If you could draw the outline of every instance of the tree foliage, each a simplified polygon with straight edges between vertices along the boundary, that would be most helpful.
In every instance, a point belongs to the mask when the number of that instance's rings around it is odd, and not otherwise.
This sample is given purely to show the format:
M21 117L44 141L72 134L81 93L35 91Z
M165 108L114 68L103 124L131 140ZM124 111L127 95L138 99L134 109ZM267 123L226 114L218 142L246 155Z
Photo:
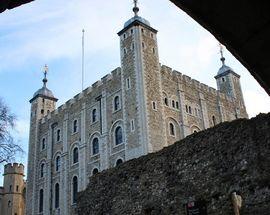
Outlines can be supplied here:
M16 154L23 151L22 149L14 139L11 133L11 132L14 128L16 119L15 117L10 111L8 107L3 101L0 97L0 164L5 162L9 162L13 160Z

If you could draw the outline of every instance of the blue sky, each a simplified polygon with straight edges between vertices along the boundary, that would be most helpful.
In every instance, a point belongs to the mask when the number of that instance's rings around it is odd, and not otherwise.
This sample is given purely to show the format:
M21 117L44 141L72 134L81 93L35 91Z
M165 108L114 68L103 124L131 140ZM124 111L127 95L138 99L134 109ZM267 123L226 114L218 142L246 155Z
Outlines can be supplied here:
M48 88L52 90L55 96L59 98L58 107L81 90L81 29L85 28L85 87L90 85L120 65L119 39L116 33L122 29L124 22L133 16L132 9L132 0L109 0L105 1L73 0L59 0L55 1L49 0L39 0L0 14L0 95L10 107L17 117L17 125L15 135L22 145L26 153L17 157L16 161L26 164L27 160L30 106L29 101L36 90L42 86L42 71L44 64L48 64L49 68L48 81ZM184 12L167 0L140 0L139 4L140 10L139 15L149 20L152 26L158 30L158 38L160 62L206 84L216 88L216 83L214 77L221 65L219 53L218 41ZM241 77L241 83L248 113L251 118L261 112L270 112L270 98L247 71L229 52L225 50L226 64L233 68ZM0 168L0 174L2 174L2 168ZM0 185L2 180L0 175Z

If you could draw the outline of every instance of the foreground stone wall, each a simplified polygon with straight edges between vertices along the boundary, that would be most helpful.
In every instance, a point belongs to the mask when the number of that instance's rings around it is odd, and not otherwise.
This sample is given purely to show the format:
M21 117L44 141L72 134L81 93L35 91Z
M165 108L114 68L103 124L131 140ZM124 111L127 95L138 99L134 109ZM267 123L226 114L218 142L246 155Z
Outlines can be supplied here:
M243 199L241 214L260 215L269 214L270 206L270 114L261 114L251 120L241 119L228 123L222 123L213 128L191 135L159 152L126 162L115 168L104 171L92 177L86 190L79 195L78 204L78 214L158 214L186 214L183 205L190 200L206 200L208 214L233 214L232 205L230 195L233 191L239 192Z

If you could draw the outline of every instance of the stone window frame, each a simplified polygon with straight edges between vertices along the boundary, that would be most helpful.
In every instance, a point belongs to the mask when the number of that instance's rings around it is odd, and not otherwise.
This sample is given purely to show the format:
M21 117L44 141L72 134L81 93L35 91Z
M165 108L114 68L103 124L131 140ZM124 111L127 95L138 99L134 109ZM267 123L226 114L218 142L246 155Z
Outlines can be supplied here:
M174 127L176 127L174 123L171 121L170 120L168 124L168 128L169 134L170 136L175 138L176 136L176 128ZM172 128L171 126L172 124Z
M121 93L116 93L118 94L115 94L112 100L113 113L115 113L121 110L122 108L122 103L121 105L122 100L120 94ZM118 96L119 100L119 104L117 105L119 105L118 109L115 109L115 100Z
M91 156L96 156L100 154L100 138L98 136L94 136L92 139L91 144ZM98 148L97 146L97 152L94 153L94 140L97 140L97 144Z
M124 144L125 140L124 142L124 133L123 126L121 124L117 124L119 125L116 125L113 132L114 146L115 147L119 146L123 144ZM116 137L117 139L116 134L116 130L119 128L121 128L122 138L122 142L121 142L117 144L115 143L117 142Z
M70 162L70 166L72 167L78 165L79 165L80 161L80 155L79 142L74 142L70 147L69 154ZM74 163L73 160L74 162L74 149L77 148L78 150L78 162Z
M78 118L74 118L72 121L72 126L71 127L72 131L71 134L73 135L78 133L79 131L80 126L79 125L79 119ZM76 120L77 122L77 128L75 132L74 130L74 124Z
M99 120L98 114L98 110L96 106L92 108L90 113L91 119L91 124L94 124L98 122ZM96 111L96 113L95 117L96 117L94 122L93 118L94 119L93 115L94 117L94 111Z
M214 127L215 126L217 125L217 121L215 115L212 115L211 118L211 123Z
M196 124L193 124L190 126L191 134L196 133L202 130L203 129L199 129L201 128Z
M71 190L70 188L71 194L71 205L76 205L77 204L75 199L74 198L74 186L73 188L74 180L75 176L77 179L77 194L75 195L78 195L79 188L78 190L79 186L78 180L79 178L77 174L74 174L72 177L72 179L70 183L71 183Z
M58 173L61 171L61 151L57 151L54 155L53 157L54 159L53 158L54 162L54 168L55 166L54 170L57 174ZM58 156L60 159L60 165L58 167L58 171L57 168L57 160Z
M47 173L46 168L46 159L45 161L44 159L40 161L39 166L39 172L38 176L39 174L39 179L44 179L46 176L46 171Z

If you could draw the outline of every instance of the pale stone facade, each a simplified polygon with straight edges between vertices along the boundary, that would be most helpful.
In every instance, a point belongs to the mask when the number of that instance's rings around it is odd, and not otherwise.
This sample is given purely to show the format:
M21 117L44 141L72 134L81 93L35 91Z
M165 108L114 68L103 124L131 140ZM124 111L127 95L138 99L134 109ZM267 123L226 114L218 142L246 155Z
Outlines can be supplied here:
M76 197L76 191L85 189L90 176L99 171L113 167L120 163L161 149L193 133L210 127L221 122L248 117L246 111L241 90L239 76L230 68L224 64L216 77L219 91L207 86L166 66L161 66L159 62L157 39L157 31L151 27L148 21L136 15L126 23L124 27L118 34L120 38L121 68L116 69L55 110L56 99L46 86L47 78L43 78L44 86L36 92L31 100L31 112L29 150L27 196L27 214L72 214Z
M0 214L3 215L24 215L25 213L25 184L26 186L24 179L24 165L15 163L11 164L9 163L4 166L4 186L0 188Z

